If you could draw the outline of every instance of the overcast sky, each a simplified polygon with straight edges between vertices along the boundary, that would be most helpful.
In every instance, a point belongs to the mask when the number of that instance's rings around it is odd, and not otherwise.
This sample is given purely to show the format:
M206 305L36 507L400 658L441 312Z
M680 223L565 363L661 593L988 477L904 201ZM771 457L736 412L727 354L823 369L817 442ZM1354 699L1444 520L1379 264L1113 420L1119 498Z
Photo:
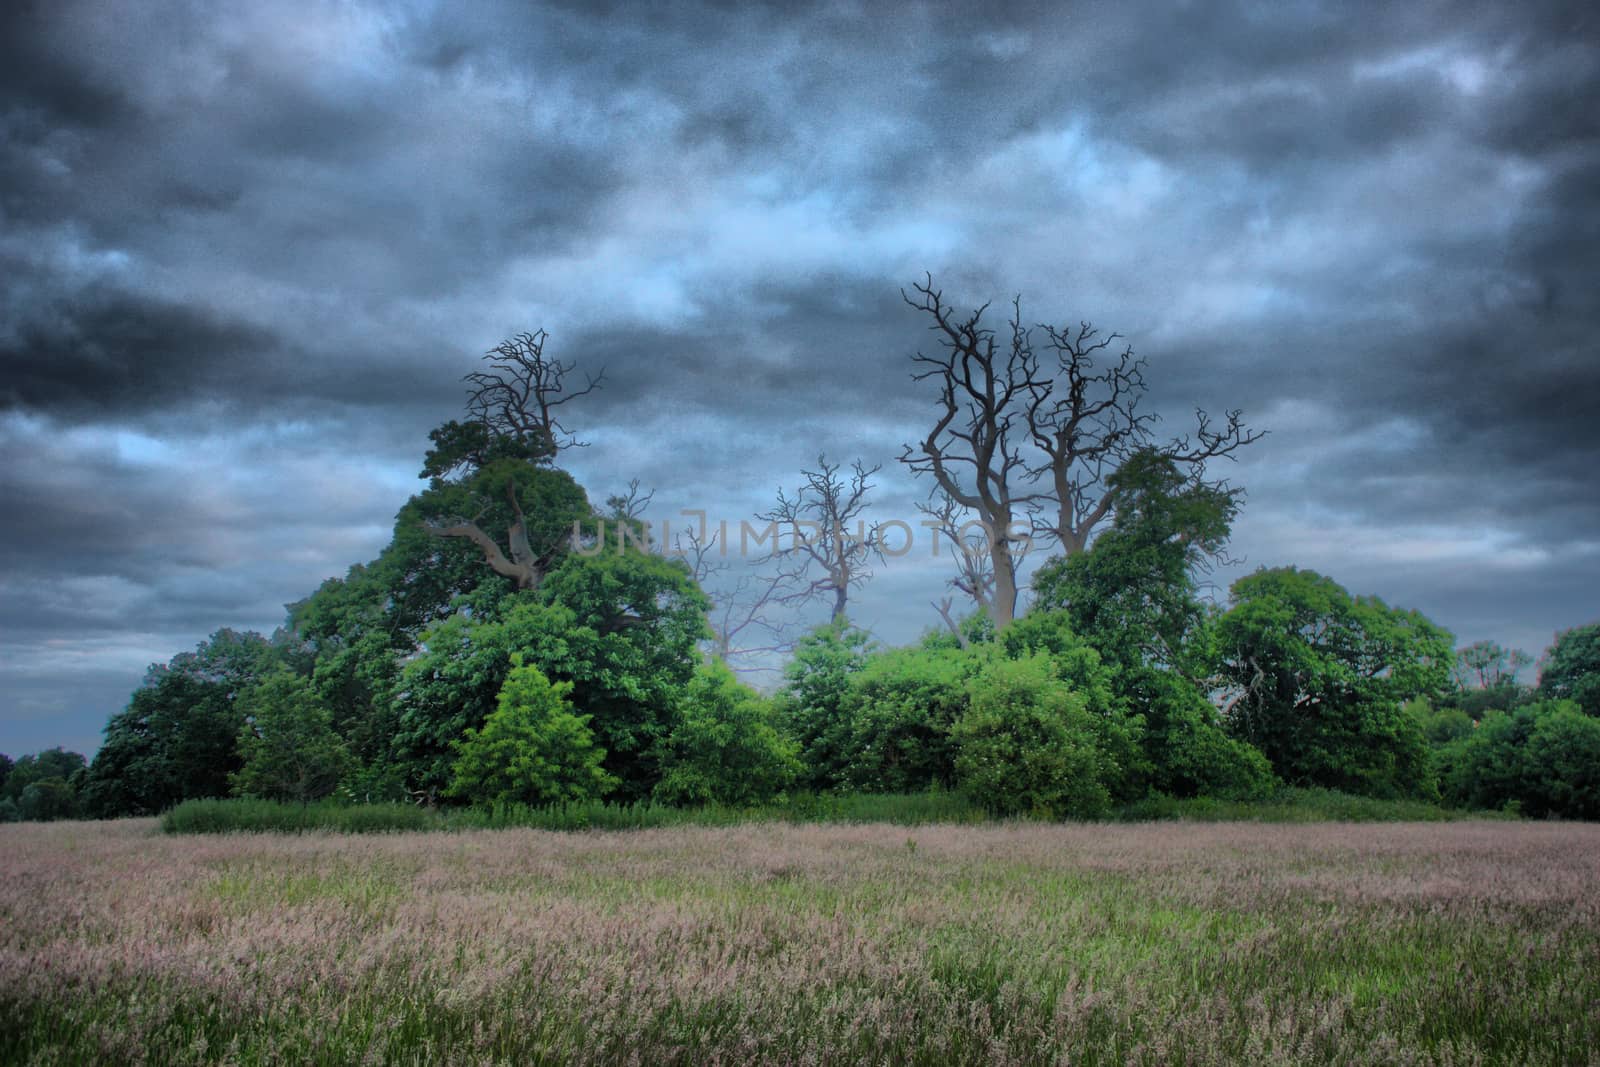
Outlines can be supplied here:
M738 522L818 454L882 464L876 517L913 519L920 486L895 461L900 443L926 431L933 399L907 379L925 325L898 294L927 270L959 306L1022 295L1025 319L1119 330L1150 363L1151 403L1173 433L1189 427L1193 407L1238 408L1270 435L1225 472L1249 494L1232 546L1244 569L1293 563L1428 614L1467 641L1486 637L1540 653L1556 630L1600 618L1600 27L1593 4L1189 4L957 5L841 4L798 16L751 5L28 3L0 5L0 752L62 744L89 753L146 668L225 626L272 630L289 602L379 551L416 480L429 428L460 413L463 375L492 344L520 330L549 329L549 353L607 373L608 388L573 405L573 423L593 444L569 462L597 502L635 477L657 488L656 519L696 506ZM852 612L887 640L908 640L930 623L944 570L922 557L884 567Z

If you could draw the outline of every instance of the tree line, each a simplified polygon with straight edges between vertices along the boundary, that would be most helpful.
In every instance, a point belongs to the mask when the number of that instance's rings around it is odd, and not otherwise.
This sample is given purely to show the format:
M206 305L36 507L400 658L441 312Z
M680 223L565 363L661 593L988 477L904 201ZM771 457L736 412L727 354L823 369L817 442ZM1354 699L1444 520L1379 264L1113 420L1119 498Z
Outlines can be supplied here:
M58 750L0 763L0 818L151 815L186 799L232 795L308 800L553 804L597 798L679 804L764 802L796 790L884 792L960 789L996 813L1091 817L1151 794L1254 799L1284 783L1572 817L1600 818L1600 623L1559 634L1531 688L1517 681L1530 657L1483 642L1456 650L1454 636L1425 617L1293 566L1260 570L1233 583L1225 606L1202 596L1202 579L1225 554L1243 494L1213 473L1215 463L1262 439L1235 410L1216 421L1200 410L1189 433L1163 438L1143 410L1145 362L1093 327L1025 326L1019 301L998 331L986 323L987 306L959 313L928 278L904 295L934 340L912 359L913 379L933 400L928 433L905 445L899 461L931 486L924 510L951 548L950 594L934 604L940 623L911 647L883 648L849 620L849 598L884 557L883 528L864 521L878 467L821 460L760 519L818 533L778 543L734 580L705 530L653 543L638 481L599 507L558 461L578 440L566 406L605 384L546 354L546 333L521 334L492 349L468 380L466 415L434 429L420 472L428 486L404 504L384 552L298 601L272 637L227 630L148 672L91 762ZM787 655L781 687L768 696L741 680L752 657ZM1034 572L1025 611L1020 567L1028 551L1053 552ZM824 603L829 621L802 633L796 620L807 603Z

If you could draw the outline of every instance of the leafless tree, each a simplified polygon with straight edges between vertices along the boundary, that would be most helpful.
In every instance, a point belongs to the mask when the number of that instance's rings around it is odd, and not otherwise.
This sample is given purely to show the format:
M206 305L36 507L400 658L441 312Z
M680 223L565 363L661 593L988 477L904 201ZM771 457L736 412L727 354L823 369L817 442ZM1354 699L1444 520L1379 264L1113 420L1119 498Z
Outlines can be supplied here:
M1030 466L1030 476L1048 485L1051 510L1035 526L1035 533L1054 540L1068 557L1087 549L1097 526L1111 513L1114 501L1106 480L1136 451L1153 450L1186 470L1193 480L1203 477L1207 460L1231 456L1238 448L1258 440L1265 432L1245 429L1239 409L1226 412L1224 425L1215 428L1206 412L1196 409L1198 426L1193 436L1181 436L1158 445L1151 432L1159 416L1137 410L1147 386L1143 374L1146 362L1125 345L1114 357L1107 357L1120 335L1102 335L1090 324L1082 321L1075 330L1040 325L1048 338L1046 347L1055 357L1051 375L1031 389L1027 404L1027 423L1041 459Z
M1220 426L1198 409L1195 433L1156 443L1153 432L1157 416L1137 410L1146 388L1143 362L1126 346L1112 359L1117 334L1102 336L1087 322L1072 330L1044 325L1046 359L1033 346L1033 328L1023 327L1019 299L1013 302L1007 341L981 323L988 304L963 317L945 302L929 276L902 296L911 307L931 317L939 352L915 354L913 380L933 380L939 387L938 416L924 440L904 447L900 458L914 473L932 475L936 492L973 513L989 537L993 622L1004 627L1015 614L1019 557L1036 538L1056 542L1067 556L1087 550L1095 532L1116 506L1107 481L1137 451L1154 451L1174 462L1196 481L1202 480L1208 460L1229 457L1264 434L1245 428L1240 411L1230 410Z
M955 564L955 573L946 584L993 618L995 610L995 594L994 569L990 539L982 523L968 518L971 513L946 493L936 490L933 499L917 505L927 518L922 525L949 547ZM961 641L966 641L953 618L954 597L945 597L933 605L953 634ZM1020 565L1030 542L1013 543L1012 552L1013 562Z
M992 579L992 614L997 627L1011 622L1017 599L1017 554L1024 518L1042 497L1025 487L1029 481L1027 403L1034 391L1046 385L1015 304L1008 344L999 343L995 331L981 324L987 304L963 318L944 301L929 279L914 285L916 298L901 292L908 305L931 316L940 351L915 354L915 381L932 380L939 386L939 416L922 442L904 445L900 458L914 473L932 475L937 491L975 515L988 537Z
M447 454L436 472L442 474L447 466L473 468L466 458L503 454L495 442L515 444L509 452L538 460L554 456L562 448L582 445L560 422L557 409L568 402L590 393L601 386L605 372L589 378L581 389L568 389L566 379L576 365L548 359L542 354L547 332L518 334L483 355L489 368L464 376L470 387L467 408L471 421L465 426L450 422L433 438ZM497 573L514 580L520 590L537 588L555 552L555 544L532 546L529 536L530 525L519 494L517 474L508 472L503 483L478 488L467 509L420 524L432 536L470 540L483 554L485 563ZM506 508L489 526L504 529L504 544L484 526L487 517L499 511L502 500Z
M874 524L869 527L864 520L868 494L873 487L869 479L881 469L881 464L868 468L856 460L846 475L840 466L819 455L817 470L802 470L803 484L792 497L779 488L775 507L756 516L778 528L777 543L767 559L779 563L795 587L782 596L782 603L797 604L820 598L832 597L831 619L845 616L850 590L871 578L870 561L883 558L880 529Z
M525 445L541 446L552 456L563 448L585 446L560 422L559 407L594 391L603 384L605 371L587 378L583 388L569 389L565 378L577 365L546 358L542 352L549 335L541 329L533 333L521 333L499 344L483 356L490 368L468 374L464 379L473 386L468 403L469 414L495 435L511 438Z
M787 570L746 571L729 584L724 577L732 564L718 552L722 532L690 529L674 537L674 552L686 562L694 579L713 603L707 617L714 636L708 651L738 673L749 674L776 669L761 660L793 651L796 619L783 608L786 596L794 590L794 576Z

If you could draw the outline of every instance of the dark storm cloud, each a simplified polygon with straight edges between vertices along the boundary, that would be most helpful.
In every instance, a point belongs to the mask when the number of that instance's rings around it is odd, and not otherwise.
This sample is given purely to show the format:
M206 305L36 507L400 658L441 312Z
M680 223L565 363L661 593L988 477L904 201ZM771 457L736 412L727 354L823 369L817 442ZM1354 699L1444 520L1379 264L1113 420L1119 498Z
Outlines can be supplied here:
M434 425L460 411L462 374L501 337L547 327L550 353L609 380L573 410L591 445L569 461L597 500L640 476L666 515L689 506L743 519L817 456L878 463L883 517L909 511L924 489L893 462L901 443L925 431L932 396L908 382L909 354L933 340L898 291L928 271L962 309L988 300L996 327L1019 293L1026 322L1092 320L1150 357L1151 408L1170 434L1191 428L1191 408L1234 409L1274 433L1225 473L1252 491L1236 535L1251 563L1317 565L1353 587L1434 610L1464 635L1519 640L1580 621L1600 515L1600 382L1594 338L1600 335L1600 31L1590 4L1370 4L813 5L503 4L137 5L105 2L8 5L0 32L0 624L9 652L0 683L32 742L53 714L91 735L107 710L105 680L187 647L219 625L272 627L289 601L382 547ZM890 566L861 599L863 617L897 640L926 623L936 567Z
M281 345L266 331L244 323L220 321L205 311L183 305L143 300L125 292L77 292L71 302L51 309L44 321L25 321L15 326L16 337L0 349L7 371L7 381L0 393L0 408L21 408L88 415L147 410L156 406L168 406L220 388L239 389L238 368L261 367L277 355Z

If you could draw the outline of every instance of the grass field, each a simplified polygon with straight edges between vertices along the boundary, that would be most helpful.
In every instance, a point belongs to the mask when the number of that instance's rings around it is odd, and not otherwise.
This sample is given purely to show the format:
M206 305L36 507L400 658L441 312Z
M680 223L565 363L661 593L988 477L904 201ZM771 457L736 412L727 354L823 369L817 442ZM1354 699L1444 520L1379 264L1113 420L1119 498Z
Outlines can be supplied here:
M1196 823L929 826L764 824L571 834L515 829L367 835L167 835L146 821L0 826L0 1063L838 1063L1579 1063L1600 1061L1600 825L1495 822L1330 824Z

